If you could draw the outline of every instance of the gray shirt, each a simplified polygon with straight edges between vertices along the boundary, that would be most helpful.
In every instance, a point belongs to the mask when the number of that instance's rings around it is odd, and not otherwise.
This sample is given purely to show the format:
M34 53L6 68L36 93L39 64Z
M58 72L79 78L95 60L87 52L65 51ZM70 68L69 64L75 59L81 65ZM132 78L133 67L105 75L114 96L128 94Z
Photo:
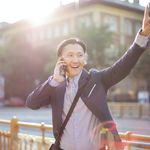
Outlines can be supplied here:
M99 142L100 142L99 135L100 135L98 130L95 130L98 125L100 122L92 113L83 102L81 98L79 98L79 100L75 107L75 108L67 124L62 137L61 143L60 145L62 149L67 150L98 150ZM77 92L78 88L78 83L81 73L79 75L69 80L66 90L64 104L63 112L62 116L63 120L64 120L69 110L75 96ZM93 132L96 131L95 133Z

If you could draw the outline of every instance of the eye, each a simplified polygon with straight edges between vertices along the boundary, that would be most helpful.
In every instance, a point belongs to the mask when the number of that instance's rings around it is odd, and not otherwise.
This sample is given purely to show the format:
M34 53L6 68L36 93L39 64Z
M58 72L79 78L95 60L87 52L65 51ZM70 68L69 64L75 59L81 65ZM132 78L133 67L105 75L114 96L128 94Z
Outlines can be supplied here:
M78 54L79 57L83 57L83 54Z
M72 54L68 54L68 57L72 57L74 55Z

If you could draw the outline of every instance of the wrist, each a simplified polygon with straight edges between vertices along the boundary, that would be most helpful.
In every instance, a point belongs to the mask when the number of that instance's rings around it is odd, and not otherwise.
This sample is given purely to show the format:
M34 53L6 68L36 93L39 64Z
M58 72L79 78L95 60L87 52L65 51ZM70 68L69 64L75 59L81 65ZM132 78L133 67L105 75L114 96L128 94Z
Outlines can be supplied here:
M57 81L55 82L60 82L64 81L64 77L59 75L53 75L53 80Z
M145 35L146 34L142 35L143 33L143 31L141 35L141 31L143 30L140 30L137 34L135 38L135 41L134 42L138 45L143 48L147 48L146 47L149 41L149 36L145 36Z
M138 33L143 36L148 36L148 34L145 30L141 29L142 30Z

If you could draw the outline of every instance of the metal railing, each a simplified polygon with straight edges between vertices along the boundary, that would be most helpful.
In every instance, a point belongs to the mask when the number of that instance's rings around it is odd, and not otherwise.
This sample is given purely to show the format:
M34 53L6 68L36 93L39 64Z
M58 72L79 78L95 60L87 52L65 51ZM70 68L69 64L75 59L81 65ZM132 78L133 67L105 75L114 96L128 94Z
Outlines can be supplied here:
M109 102L108 104L111 111L114 117L125 118L144 118L149 119L150 117L150 103L141 104L139 103L124 103L120 102L122 103L114 102Z
M45 132L49 130L50 131L52 131L52 127L51 125L47 125L43 123L39 124L40 123L32 123L17 121L19 120L15 117L14 117L10 120L4 120L0 119L0 124L6 125L10 126L10 130L8 131L0 131L0 150L48 150L49 147L54 140L53 138L48 138L45 136ZM23 127L33 129L38 129L41 134L41 136L39 136L28 134L24 134L19 132L19 128L20 129Z
M39 124L40 123L32 123L17 121L19 120L15 117L14 117L10 120L4 120L0 119L0 124L6 125L10 126L10 131L0 131L0 150L48 150L50 145L54 142L54 138L50 138L45 136L45 133L48 131L52 131L52 125L48 125L43 123ZM119 133L122 139L125 141L126 145L126 150L130 150L136 148L143 150L144 149L150 149L150 136L135 134L131 132L126 132L128 133ZM23 127L33 129L37 129L41 132L41 136L34 135L21 133L18 131Z

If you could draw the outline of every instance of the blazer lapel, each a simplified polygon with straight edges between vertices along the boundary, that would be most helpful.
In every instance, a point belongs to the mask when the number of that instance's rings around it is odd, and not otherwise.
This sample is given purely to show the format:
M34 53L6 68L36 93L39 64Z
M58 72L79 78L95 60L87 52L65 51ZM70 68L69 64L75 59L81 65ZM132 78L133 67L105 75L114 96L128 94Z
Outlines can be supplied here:
M66 88L66 81L65 81L62 83L56 88L58 95L56 95L58 104L59 112L58 110L59 115L58 113L58 118L57 118L59 122L58 124L62 125L60 124L62 124L62 116L64 103L64 99ZM78 88L82 87L87 81L87 78L89 74L88 74L87 70L83 69L83 70L80 77L78 84Z
M82 87L87 81L87 79L89 75L89 74L86 69L83 69L83 70L80 77L78 85L78 88Z

